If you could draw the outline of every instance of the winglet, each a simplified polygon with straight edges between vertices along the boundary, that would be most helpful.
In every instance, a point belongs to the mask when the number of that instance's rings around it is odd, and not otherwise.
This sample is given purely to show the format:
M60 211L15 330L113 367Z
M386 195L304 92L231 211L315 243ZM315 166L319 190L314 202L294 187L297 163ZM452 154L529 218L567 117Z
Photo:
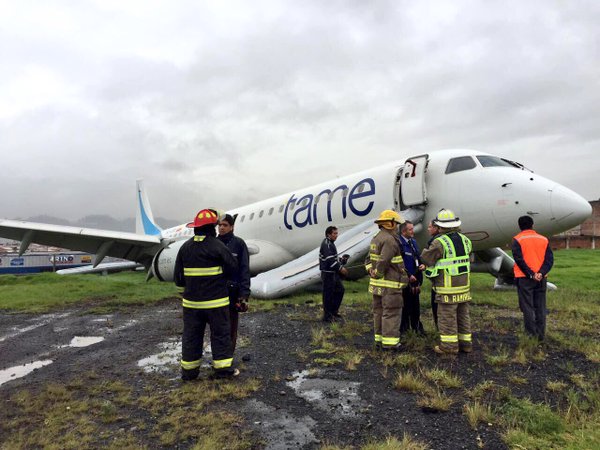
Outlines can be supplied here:
M137 205L136 214L136 234L156 235L160 235L162 230L155 222L153 216L148 198L145 189L144 184L142 179L138 179L136 182Z

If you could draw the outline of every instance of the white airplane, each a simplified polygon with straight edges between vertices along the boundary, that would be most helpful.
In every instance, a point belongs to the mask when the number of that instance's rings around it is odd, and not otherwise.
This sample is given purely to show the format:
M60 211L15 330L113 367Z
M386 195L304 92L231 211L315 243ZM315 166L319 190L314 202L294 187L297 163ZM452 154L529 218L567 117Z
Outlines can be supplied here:
M591 205L579 195L555 182L534 173L518 163L482 152L467 150L442 150L409 158L227 211L236 217L235 234L245 239L249 249L253 296L260 298L278 298L315 283L319 280L318 251L326 227L334 224L341 234L336 242L339 253L351 255L348 264L355 278L364 275L362 264L372 237L378 230L373 221L383 209L394 209L413 222L418 242L423 247L429 237L425 225L443 208L450 208L462 219L462 232L472 239L475 259L472 270L490 273L496 277L496 288L512 282L513 259L498 247L508 243L518 231L517 218L526 213L534 217L536 230L548 237L578 225L591 215ZM102 269L101 261L107 255L140 263L148 269L148 278L154 276L163 281L172 281L175 258L182 243L194 233L183 225L163 230L155 224L143 183L138 179L136 233L128 233L5 220L0 220L0 236L21 241L20 254L33 242L96 253L96 272ZM71 272L82 273L93 270L82 268Z

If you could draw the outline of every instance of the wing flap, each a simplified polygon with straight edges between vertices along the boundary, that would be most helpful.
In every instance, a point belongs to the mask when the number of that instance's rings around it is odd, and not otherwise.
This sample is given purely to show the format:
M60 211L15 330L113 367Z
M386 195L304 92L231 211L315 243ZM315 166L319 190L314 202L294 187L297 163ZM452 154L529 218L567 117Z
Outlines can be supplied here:
M319 246L304 255L279 267L258 275L251 280L252 295L258 298L271 299L289 295L320 280L319 257ZM348 265L362 263L369 248L370 240L378 230L377 226L370 220L343 233L336 241L336 246L340 255L345 254L349 255Z

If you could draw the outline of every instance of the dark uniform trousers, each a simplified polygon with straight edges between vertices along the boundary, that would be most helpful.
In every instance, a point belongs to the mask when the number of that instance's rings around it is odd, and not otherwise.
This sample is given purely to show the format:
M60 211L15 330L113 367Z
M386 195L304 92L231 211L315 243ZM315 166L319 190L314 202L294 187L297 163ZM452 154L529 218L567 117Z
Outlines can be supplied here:
M375 340L377 344L381 342L384 347L389 347L397 345L400 340L399 328L403 304L402 292L396 292L382 296L373 295L373 315Z
M547 282L545 278L540 282L533 279L522 277L516 277L515 282L518 291L519 305L524 317L525 330L528 335L534 336L541 340L545 338L546 317L547 313L546 304L546 296Z
M323 284L323 307L324 311L323 320L332 320L338 313L345 291L345 289L338 273L336 272L329 272L321 271L321 277Z
M472 349L471 331L471 327L469 309L469 302L459 303L450 303L438 302L438 324L440 336L440 348L449 353L455 353L460 349L468 351Z
M424 329L420 319L420 304L419 293L415 293L412 286L408 285L407 287L403 288L402 292L403 300L403 305L401 317L400 332L403 333L411 329L418 333L423 333Z
M192 379L197 377L199 373L200 362L203 352L203 342L206 325L210 326L210 334L212 355L215 372L232 372L231 361L233 354L230 335L229 316L229 309L226 305L218 308L204 309L198 309L183 307L183 317L184 325L182 341L182 360L188 362L190 369L182 369L182 378ZM222 363L223 367L219 367Z
M228 283L229 307L230 333L231 342L233 351L235 350L237 341L238 330L239 320L239 313L236 307L236 303L238 302L240 289L238 285L233 283Z

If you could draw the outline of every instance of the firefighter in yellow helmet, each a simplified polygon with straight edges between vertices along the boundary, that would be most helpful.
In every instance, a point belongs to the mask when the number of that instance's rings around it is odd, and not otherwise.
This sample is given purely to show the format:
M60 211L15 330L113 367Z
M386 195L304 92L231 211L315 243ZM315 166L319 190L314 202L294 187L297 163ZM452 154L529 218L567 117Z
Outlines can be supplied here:
M436 236L428 247L421 253L421 261L428 266L425 272L425 276L431 279L436 301L438 306L438 325L440 336L440 344L434 347L434 351L439 354L457 354L459 350L467 353L472 351L472 341L469 308L469 303L471 299L470 286L470 262L469 255L472 249L471 241L464 235L459 232L461 221L450 209L442 209L437 215L433 223L440 229L440 233Z
M400 347L400 337L399 328L403 304L402 289L408 284L408 277L405 271L398 231L398 225L404 222L401 216L393 210L384 210L375 221L379 226L380 230L371 240L369 253L365 262L365 266L370 276L369 291L373 296L373 312L375 347L387 350L398 351Z
M184 288L182 301L184 322L182 342L181 376L184 381L192 380L198 377L203 349L203 339L206 325L209 324L214 374L217 378L235 376L238 372L233 367L233 350L230 334L229 299L227 280L237 269L237 262L226 246L216 238L216 226L218 222L218 213L210 209L202 209L187 226L194 229L194 236L181 246L176 259L174 275L176 285Z

